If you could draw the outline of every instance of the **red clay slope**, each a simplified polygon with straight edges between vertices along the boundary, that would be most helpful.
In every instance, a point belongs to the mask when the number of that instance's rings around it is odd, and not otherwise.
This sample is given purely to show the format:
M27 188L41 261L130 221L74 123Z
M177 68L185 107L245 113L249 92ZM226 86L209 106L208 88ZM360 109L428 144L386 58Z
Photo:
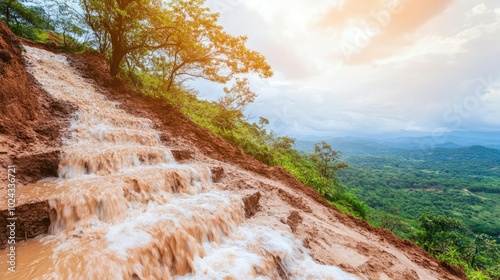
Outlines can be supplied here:
M69 116L75 109L72 105L56 100L39 88L34 78L26 72L20 41L11 31L4 22L0 21L0 185L0 195L6 198L7 182L7 166L16 165L16 183L26 184L50 176L57 176L61 130L68 125ZM20 220L17 232L18 238L32 238L46 232L50 222L48 213L50 208L46 202L18 208L15 214L26 219ZM0 249L6 243L6 214L0 211Z
M22 52L22 47L20 41L10 30L4 22L0 21L0 163L4 168L9 164L16 164L23 172L18 180L24 183L50 176L57 176L57 164L58 154L55 148L60 146L60 130L67 125L68 116L74 109L71 105L54 99L48 94L39 88L33 77L26 72ZM0 180L5 180L7 176L1 176Z

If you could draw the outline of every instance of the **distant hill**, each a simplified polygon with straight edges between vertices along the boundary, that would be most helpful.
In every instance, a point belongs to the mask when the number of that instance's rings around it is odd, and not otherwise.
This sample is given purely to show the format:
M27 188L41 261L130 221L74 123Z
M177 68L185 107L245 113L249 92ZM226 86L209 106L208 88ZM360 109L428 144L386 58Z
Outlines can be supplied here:
M345 137L339 137L326 140L334 149L340 151L345 155L392 155L407 156L410 154L416 154L415 150L427 153L431 150L439 148L451 149L468 147L473 146L483 146L487 148L500 150L500 133L494 132L482 132L478 133L466 132L455 132L442 137L427 136L417 137L402 137L386 139L377 138ZM296 149L306 152L313 152L314 143L319 141L303 140L296 141Z
M326 140L334 149L340 151L345 154L352 155L388 154L392 153L393 148L377 140L373 139L349 137L340 137ZM317 143L319 141L304 141L298 140L296 143L296 149L302 151L306 152L310 152L314 151L314 143Z

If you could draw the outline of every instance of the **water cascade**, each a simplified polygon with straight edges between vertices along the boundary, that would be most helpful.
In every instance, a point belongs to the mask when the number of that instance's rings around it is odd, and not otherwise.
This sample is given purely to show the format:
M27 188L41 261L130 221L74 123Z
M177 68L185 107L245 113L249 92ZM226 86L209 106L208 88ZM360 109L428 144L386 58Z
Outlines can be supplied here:
M49 235L18 245L18 255L23 258L16 273L8 274L2 279L275 279L358 279L336 267L320 265L314 262L304 247L288 233L245 222L243 200L236 194L219 190L211 181L210 169L202 165L184 165L176 163L169 149L162 144L158 132L154 130L152 121L127 114L117 103L107 100L90 81L83 79L69 64L65 57L43 50L26 46L26 58L30 72L46 91L58 99L73 103L79 108L65 134L57 179L46 179L19 190L19 199L23 201L49 201L51 209L51 222Z

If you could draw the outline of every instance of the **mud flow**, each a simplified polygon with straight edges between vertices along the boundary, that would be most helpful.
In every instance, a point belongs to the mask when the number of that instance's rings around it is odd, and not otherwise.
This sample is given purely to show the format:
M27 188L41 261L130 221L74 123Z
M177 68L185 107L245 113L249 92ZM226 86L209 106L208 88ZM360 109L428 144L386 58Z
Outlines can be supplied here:
M64 56L26 46L26 58L29 70L45 90L57 99L71 103L79 108L65 134L57 179L45 179L33 184L20 187L18 191L19 204L40 201L49 201L51 222L49 234L17 245L16 251L17 261L15 273L8 273L1 279L244 279L358 279L336 267L320 265L312 260L307 251L290 233L246 223L242 199L234 193L218 190L207 166L177 164L168 147L163 146L151 120L127 114L118 104L107 100L92 83L82 78L72 69ZM6 262L1 262L1 275L7 271ZM6 249L0 255L8 254Z

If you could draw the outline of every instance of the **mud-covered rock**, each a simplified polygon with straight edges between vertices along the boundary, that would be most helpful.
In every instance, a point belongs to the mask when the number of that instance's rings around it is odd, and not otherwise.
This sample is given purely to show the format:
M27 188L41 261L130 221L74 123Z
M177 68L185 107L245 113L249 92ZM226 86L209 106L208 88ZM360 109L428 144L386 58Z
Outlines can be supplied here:
M4 148L9 155L9 159L18 164L19 176L20 183L31 183L48 176L57 176L58 153L50 152L61 146L61 131L68 126L71 115L77 108L68 102L57 100L42 89L38 83L26 70L26 66L20 46L20 40L8 27L5 23L0 21L0 68L2 69L0 77L0 133L2 133L3 141L10 144ZM5 185L6 176L0 176L0 184ZM36 43L22 41L27 45Z
M259 202L261 197L261 193L257 192L252 195L247 196L243 198L245 212L245 216L246 218L250 218L256 214L260 209L260 205Z
M211 167L212 181L216 183L221 181L221 179L225 176L225 172L223 167L219 166L215 167Z
M194 154L192 151L188 150L171 150L172 153L176 161L183 161L192 159Z
M47 233L50 225L50 207L47 201L22 205L15 208L15 217L17 218L15 221L15 238L16 242L23 241ZM7 243L10 233L7 225L11 222L6 219L10 217L9 210L0 211L0 249L6 248Z
M24 183L28 183L42 179L48 177L58 177L58 167L60 160L60 152L61 151L57 150L47 152L35 154L28 154L16 156L13 161L18 171L18 178L19 182Z
M289 226L293 234L294 233L297 231L298 226L302 223L303 219L299 212L297 211L292 211L287 218L286 222Z
M12 55L7 51L2 49L0 49L0 60L2 60L4 62L8 62L12 59Z

